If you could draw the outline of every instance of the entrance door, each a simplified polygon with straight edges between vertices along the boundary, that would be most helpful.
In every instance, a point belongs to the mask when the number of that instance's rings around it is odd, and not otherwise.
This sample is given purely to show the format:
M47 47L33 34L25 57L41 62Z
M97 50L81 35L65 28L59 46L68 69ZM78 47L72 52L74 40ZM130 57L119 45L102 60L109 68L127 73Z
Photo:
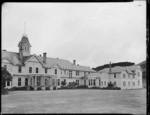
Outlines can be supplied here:
M37 86L40 86L41 85L40 78L41 77L37 77Z
M45 79L45 86L48 87L49 83L48 84L48 79Z
M84 85L86 85L86 80L84 80Z

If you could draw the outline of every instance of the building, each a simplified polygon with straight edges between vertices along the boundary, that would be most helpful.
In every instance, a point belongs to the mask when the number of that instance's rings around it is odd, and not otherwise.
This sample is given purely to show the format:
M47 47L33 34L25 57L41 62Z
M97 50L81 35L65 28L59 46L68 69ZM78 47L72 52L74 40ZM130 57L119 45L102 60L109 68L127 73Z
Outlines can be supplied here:
M80 85L85 85L89 87L89 88L94 87L100 87L101 86L100 82L101 84L101 78L100 74L96 72L97 73L91 73L85 76L81 77L80 82L79 86Z
M136 65L139 65L142 69L143 70L142 73L143 83L143 87L146 88L147 87L147 83L146 72L146 61L147 60L143 61L140 63Z
M143 84L142 79L142 70L140 66L133 65L135 66L130 66L122 67L118 66L111 68L112 67L106 68L104 69L99 71L101 80L101 87L107 87L107 84L110 82L114 84L114 86L119 87L122 89L136 89L141 88L143 87L142 82Z
M12 82L6 82L6 88L16 87L29 86L33 87L35 91L39 87L40 87L44 90L46 87L50 87L51 90L54 87L58 88L61 87L61 83L62 81L66 81L66 83L73 82L73 81L78 83L80 78L91 73L95 73L95 71L90 68L85 66L81 66L76 64L76 59L75 61L74 59L72 64L70 61L62 59L54 58L47 57L47 53L43 53L43 56L34 54L31 54L31 45L27 36L28 35L23 35L22 39L21 40L18 45L19 51L17 52L12 52L4 50L2 51L2 55L1 60L2 58L2 62L1 66L6 68L11 74L13 77Z

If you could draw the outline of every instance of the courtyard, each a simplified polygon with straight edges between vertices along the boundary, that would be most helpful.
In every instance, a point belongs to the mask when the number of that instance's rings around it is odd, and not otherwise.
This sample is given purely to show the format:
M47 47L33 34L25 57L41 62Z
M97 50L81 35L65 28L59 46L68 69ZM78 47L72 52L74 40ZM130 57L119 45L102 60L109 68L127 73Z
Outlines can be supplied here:
M108 90L88 89L79 89L71 90L67 89L69 90L57 90L37 91L10 91L8 95L2 95L1 102L2 109L2 113L123 113L142 114L146 114L146 89L130 90Z

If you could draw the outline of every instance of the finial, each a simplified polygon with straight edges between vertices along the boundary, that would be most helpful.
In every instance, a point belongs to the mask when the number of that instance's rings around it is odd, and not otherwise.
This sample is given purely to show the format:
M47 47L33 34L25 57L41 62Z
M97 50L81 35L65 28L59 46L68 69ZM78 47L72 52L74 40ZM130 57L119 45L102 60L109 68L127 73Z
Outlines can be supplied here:
M24 32L23 36L27 36L26 29L26 22L25 20L24 27Z

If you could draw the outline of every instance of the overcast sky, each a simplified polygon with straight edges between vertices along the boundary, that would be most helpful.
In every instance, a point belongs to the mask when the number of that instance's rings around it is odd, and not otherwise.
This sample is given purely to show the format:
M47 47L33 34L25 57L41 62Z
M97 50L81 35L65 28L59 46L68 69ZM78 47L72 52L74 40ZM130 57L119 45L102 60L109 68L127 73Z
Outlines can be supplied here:
M146 60L146 3L143 1L137 1L139 2L119 3L7 3L3 4L2 9L2 49L6 49L8 51L18 52L18 44L21 39L24 32L24 24L26 20L26 32L28 35L29 40L32 46L31 51L32 54L43 54L43 52L47 52L47 56L55 58L66 59L72 62L73 59L75 59L77 64L93 67L109 63L110 60L113 63L123 61L130 61L136 63Z

